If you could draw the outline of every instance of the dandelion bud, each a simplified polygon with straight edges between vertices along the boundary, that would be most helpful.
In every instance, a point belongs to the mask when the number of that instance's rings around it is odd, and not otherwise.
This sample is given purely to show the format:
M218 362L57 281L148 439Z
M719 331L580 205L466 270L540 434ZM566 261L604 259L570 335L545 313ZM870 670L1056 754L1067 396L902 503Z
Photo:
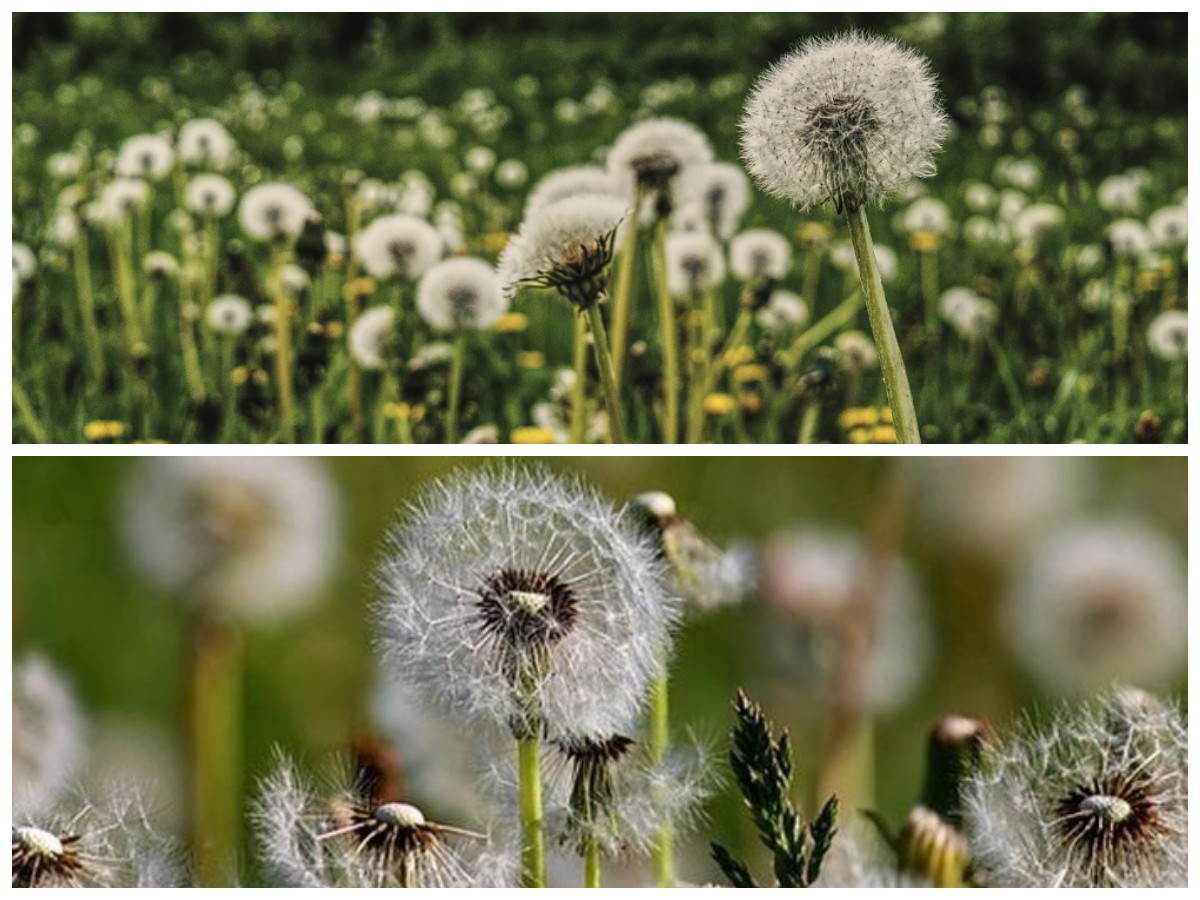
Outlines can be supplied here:
M961 834L931 810L919 805L911 811L899 836L899 866L901 870L926 879L935 887L943 888L964 887L966 880L966 872L970 857L966 840Z

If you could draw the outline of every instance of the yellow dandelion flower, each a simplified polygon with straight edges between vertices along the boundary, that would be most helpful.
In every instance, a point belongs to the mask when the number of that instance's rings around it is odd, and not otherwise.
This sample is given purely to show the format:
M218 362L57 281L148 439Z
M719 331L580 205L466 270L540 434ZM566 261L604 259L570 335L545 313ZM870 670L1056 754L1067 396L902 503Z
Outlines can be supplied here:
M522 368L533 370L538 370L544 368L545 364L545 357L543 353L539 351L525 351L517 354L516 359L518 365Z
M1148 269L1138 272L1136 283L1138 293L1152 293L1158 290L1161 285L1161 276L1158 270L1154 269Z
M737 367L734 371L734 377L737 382L743 384L747 384L762 381L766 379L768 375L768 371L766 367L760 364L745 364Z
M486 252L494 254L499 254L504 250L510 240L511 234L504 232L493 232L483 235L482 244Z
M122 422L110 420L94 420L85 424L83 430L85 439L91 442L111 441L120 439L126 433L126 426Z
M344 335L345 329L344 324L338 320L331 320L325 323L324 330L325 336L333 341L339 339Z
M749 393L743 393L738 395L738 404L742 413L749 416L753 416L759 414L762 409L762 400L757 394Z
M352 301L372 296L376 292L377 286L377 282L372 278L364 276L350 280L343 288L343 296L345 300Z
M511 434L511 442L515 444L549 444L555 442L555 433L551 429L533 426L523 426L513 430Z
M880 425L871 430L871 442L878 444L892 444L897 443L897 437L895 428L891 425Z
M412 419L412 408L409 403L401 402L391 401L383 404L382 408L382 412L385 418L394 419Z
M891 424L893 421L893 414L891 408L887 406L879 408L879 419L881 422Z
M729 368L734 368L741 365L754 361L754 350L749 346L745 345L741 345L726 352L724 356L725 365Z
M503 314L495 321L495 330L501 333L517 333L524 332L528 327L528 317L524 314L519 312L511 311Z
M797 240L802 244L811 246L816 245L822 245L828 243L832 236L832 230L827 223L816 221L809 221L798 226L796 230Z
M851 407L843 411L840 415L838 421L841 428L847 431L857 428L874 426L879 420L879 411L871 407Z
M706 414L714 416L723 416L733 412L736 407L736 401L734 397L727 393L711 393L704 398L703 407Z
M909 238L910 247L915 251L920 252L932 252L937 250L940 245L940 238L937 233L929 231L916 231L911 234Z
M859 444L865 444L870 442L871 436L871 430L865 427L856 427L850 430L847 437L850 443Z

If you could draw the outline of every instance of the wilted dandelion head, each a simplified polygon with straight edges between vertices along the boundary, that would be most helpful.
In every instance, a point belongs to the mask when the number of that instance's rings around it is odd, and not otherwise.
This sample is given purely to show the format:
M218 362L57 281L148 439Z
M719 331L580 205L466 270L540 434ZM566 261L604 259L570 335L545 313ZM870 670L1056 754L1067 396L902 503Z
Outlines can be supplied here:
M772 292L766 305L756 313L756 320L759 326L769 331L783 329L803 324L809 318L809 309L804 299L794 292L777 289Z
M377 575L384 596L377 609L386 661L397 677L408 680L425 696L458 716L506 727L518 735L536 733L590 735L619 733L640 707L650 680L660 672L680 605L663 590L663 569L647 537L588 487L541 470L511 466L458 473L429 487L390 533L389 552Z
M215 298L206 309L206 319L210 328L217 333L234 336L243 334L255 320L252 306L245 298L238 295L228 294Z
M735 230L749 202L749 180L740 167L728 163L714 162L695 166L687 170L679 194L690 204L697 204L703 220L712 235L722 240L728 240Z
M1178 310L1168 310L1158 314L1150 323L1147 333L1147 343L1151 351L1160 358L1169 361L1186 358L1188 337L1188 315L1186 311Z
M195 165L208 165L218 169L224 169L231 161L236 148L235 142L222 123L212 118L198 118L184 123L181 127L177 142L177 147L180 159L187 163Z
M1015 580L1004 610L1004 624L1013 650L1028 673L1044 688L1057 694L1086 694L1119 679L1147 688L1160 688L1182 674L1186 660L1187 585L1185 564L1174 544L1163 535L1134 521L1067 523L1038 542Z
M934 174L932 157L948 131L948 121L937 101L935 84L926 59L890 40L852 33L808 41L773 65L759 79L748 100L741 124L741 149L749 171L766 192L806 208L829 202L839 210L885 199L912 179Z
M668 287L672 294L678 296L690 296L715 287L725 278L725 263L722 248L715 238L706 232L672 232L667 236L665 248Z
M394 214L375 219L359 234L354 244L354 251L368 273L377 278L393 277L414 281L422 276L442 255L443 243L436 229L422 218L404 214Z
M623 180L602 166L570 166L550 172L535 185L526 202L523 218L528 221L539 209L566 198L592 194L609 195L621 199L625 197L626 186Z
M339 548L339 520L335 491L321 465L303 458L164 457L143 460L126 487L123 521L125 538L133 563L146 578L160 588L217 608L220 612L242 620L264 620L282 617L310 603L330 576Z
M84 755L84 721L74 694L62 676L40 655L28 654L13 668L12 677L12 807L14 816L36 817L50 810L78 774Z
M673 194L678 178L689 173L692 167L711 163L713 158L711 147L705 135L694 126L681 120L669 118L650 118L634 124L620 134L608 152L606 163L609 171L626 180L630 196L639 188L646 197L653 198L659 217L669 216L673 203Z
M781 279L786 275L791 263L791 246L783 235L771 229L760 228L744 231L734 237L730 243L730 269L737 278L747 280L758 278Z
M403 888L470 887L474 880L462 843L482 842L485 836L429 821L421 809L412 804L377 795L353 778L344 777L323 797L311 788L289 760L280 757L273 772L262 781L253 812L263 861L272 879L284 887L344 887Z
M458 257L437 263L428 270L418 285L416 305L419 313L426 323L438 331L480 330L490 328L508 307L508 299L501 290L499 279L493 267L482 259Z
M628 207L624 200L605 194L582 194L568 197L542 207L523 223L518 232L510 239L499 260L498 271L506 295L511 297L519 287L527 285L555 288L581 310L595 303L607 289L608 273L617 233L628 212Z
M197 175L189 181L185 194L185 202L189 210L196 214L217 217L225 216L232 210L236 197L232 184L224 176L213 174Z
M168 139L159 135L139 135L127 139L119 151L114 170L119 177L139 178L151 181L159 181L169 174L174 163L174 152Z
M239 205L238 216L243 230L254 239L266 242L277 242L291 240L297 237L303 229L312 208L309 199L299 190L291 185L279 182L258 185L248 190L243 196Z
M359 366L368 369L382 369L387 365L395 339L395 313L391 306L374 306L360 314L351 326L347 336L349 354Z
M1044 726L1025 725L986 752L981 769L966 784L964 826L977 863L997 887L1183 887L1187 880L1187 727L1177 711L1151 696L1124 688L1088 704L1054 710Z

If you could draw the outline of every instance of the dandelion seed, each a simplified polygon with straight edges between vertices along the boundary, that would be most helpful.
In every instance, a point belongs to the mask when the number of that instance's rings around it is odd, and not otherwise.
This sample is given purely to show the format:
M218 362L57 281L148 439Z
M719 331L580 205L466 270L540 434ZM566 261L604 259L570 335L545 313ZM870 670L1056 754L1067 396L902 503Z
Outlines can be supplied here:
M249 302L243 297L236 295L223 295L211 301L205 313L210 328L221 334L236 336L245 333L254 321L254 312Z
M667 237L665 247L668 287L672 294L678 296L695 295L715 287L724 279L725 273L724 255L718 242L709 234L701 232L672 232Z
M692 168L712 162L712 151L707 138L694 126L681 120L668 118L651 118L634 124L621 133L609 151L606 162L608 170L628 182L627 196L633 196L638 191L652 203L659 218L668 218L674 205L676 185L689 175Z
M1188 340L1188 312L1177 310L1168 310L1158 314L1151 322L1147 332L1147 343L1151 351L1162 360L1173 361L1187 358Z
M348 347L351 357L363 368L377 370L385 368L391 355L395 339L395 312L390 306L376 306L361 313L351 326L347 336Z
M244 194L239 205L238 216L243 230L254 239L265 242L277 242L295 239L302 231L312 209L310 201L301 191L290 185L276 182L255 186Z
M174 163L174 152L168 139L158 135L139 135L130 138L123 143L117 158L115 169L117 175L126 178L138 178L153 181L160 181L169 174Z
M925 60L892 41L853 33L823 40L810 40L778 62L761 76L748 100L741 124L741 148L750 173L768 193L807 208L829 202L840 210L886 199L914 178L933 175L932 157L948 130L948 121L936 101L935 85Z
M1025 725L985 753L984 765L966 786L965 827L975 859L997 887L1183 887L1187 881L1187 728L1176 710L1146 694L1121 689L1085 706L1055 710L1044 726Z
M751 229L735 236L730 243L730 269L737 278L746 281L757 278L780 280L786 275L791 263L791 247L787 240L778 232L768 229Z
M208 165L218 169L223 169L231 163L236 149L236 143L223 125L215 119L201 118L187 121L181 127L177 143L179 158L186 163L197 165Z
M1181 674L1186 658L1187 589L1184 564L1173 544L1162 535L1133 521L1108 521L1063 526L1041 540L1019 572L1004 609L1004 625L1013 650L1022 666L1044 688L1054 693L1082 695L1101 688L1118 678L1145 688L1162 687Z
M189 210L198 214L216 217L222 217L228 214L233 208L236 198L235 190L230 182L222 176L213 174L197 175L189 181L185 194L185 202Z
M436 263L425 274L418 285L416 304L418 312L427 324L439 331L483 330L492 327L509 306L495 271L487 262L476 258L455 258Z
M377 278L395 277L412 281L419 279L441 256L443 247L442 241L436 230L427 222L414 216L398 214L374 219L358 236L354 245L354 253L362 262L368 273Z
M338 548L338 515L336 497L322 468L309 460L224 457L166 457L144 460L127 488L123 520L126 543L135 567L154 585L198 602L213 603L224 613L245 620L279 619L313 602L331 574Z

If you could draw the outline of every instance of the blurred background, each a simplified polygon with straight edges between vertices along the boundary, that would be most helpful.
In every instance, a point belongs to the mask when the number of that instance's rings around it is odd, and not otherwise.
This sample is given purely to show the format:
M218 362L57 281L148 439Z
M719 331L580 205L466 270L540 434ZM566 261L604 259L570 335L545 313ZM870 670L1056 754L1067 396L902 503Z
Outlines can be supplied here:
M1020 458L928 459L564 458L545 461L552 470L582 474L616 504L649 489L673 494L681 514L719 546L741 541L759 549L761 559L792 552L782 534L864 536L887 498L904 498L892 512L893 546L907 562L916 599L907 622L880 625L884 631L914 629L927 636L891 663L907 687L877 711L876 807L895 823L917 797L926 732L938 715L950 711L984 716L997 723L1062 694L1064 681L1020 663L1030 652L1005 624L1015 604L1031 600L1050 606L1111 562L1064 550L1045 555L1065 537L1101 522L1134 557L1081 600L1075 619L1048 619L1041 636L1059 634L1063 669L1081 657L1088 678L1130 677L1158 690L1186 692L1186 638L1178 637L1183 654L1167 649L1162 628L1186 635L1186 460L1166 458ZM131 497L154 503L156 459L16 458L13 463L13 659L35 649L59 668L80 699L90 724L88 751L93 768L129 772L163 787L154 805L172 825L183 675L184 615L178 600L146 583L132 562L122 516ZM368 724L374 666L368 609L375 595L370 580L387 526L430 478L484 461L446 458L314 459L313 478L328 479L341 511L327 533L336 573L315 604L290 618L246 628L245 745L248 778L264 775L274 746L312 762L344 749L351 735ZM809 795L826 682L806 634L792 626L788 609L753 591L742 603L688 616L674 664L673 724L711 741L723 768L735 689L744 686L779 724L794 728L802 793ZM684 875L701 880L716 876L702 849L714 838L744 852L753 832L728 786L712 801ZM1156 662L1086 656L1148 634ZM1123 542L1124 535L1153 535L1152 551L1137 557L1140 537ZM823 566L820 552L798 567L802 575ZM1047 574L1061 554L1067 575Z

